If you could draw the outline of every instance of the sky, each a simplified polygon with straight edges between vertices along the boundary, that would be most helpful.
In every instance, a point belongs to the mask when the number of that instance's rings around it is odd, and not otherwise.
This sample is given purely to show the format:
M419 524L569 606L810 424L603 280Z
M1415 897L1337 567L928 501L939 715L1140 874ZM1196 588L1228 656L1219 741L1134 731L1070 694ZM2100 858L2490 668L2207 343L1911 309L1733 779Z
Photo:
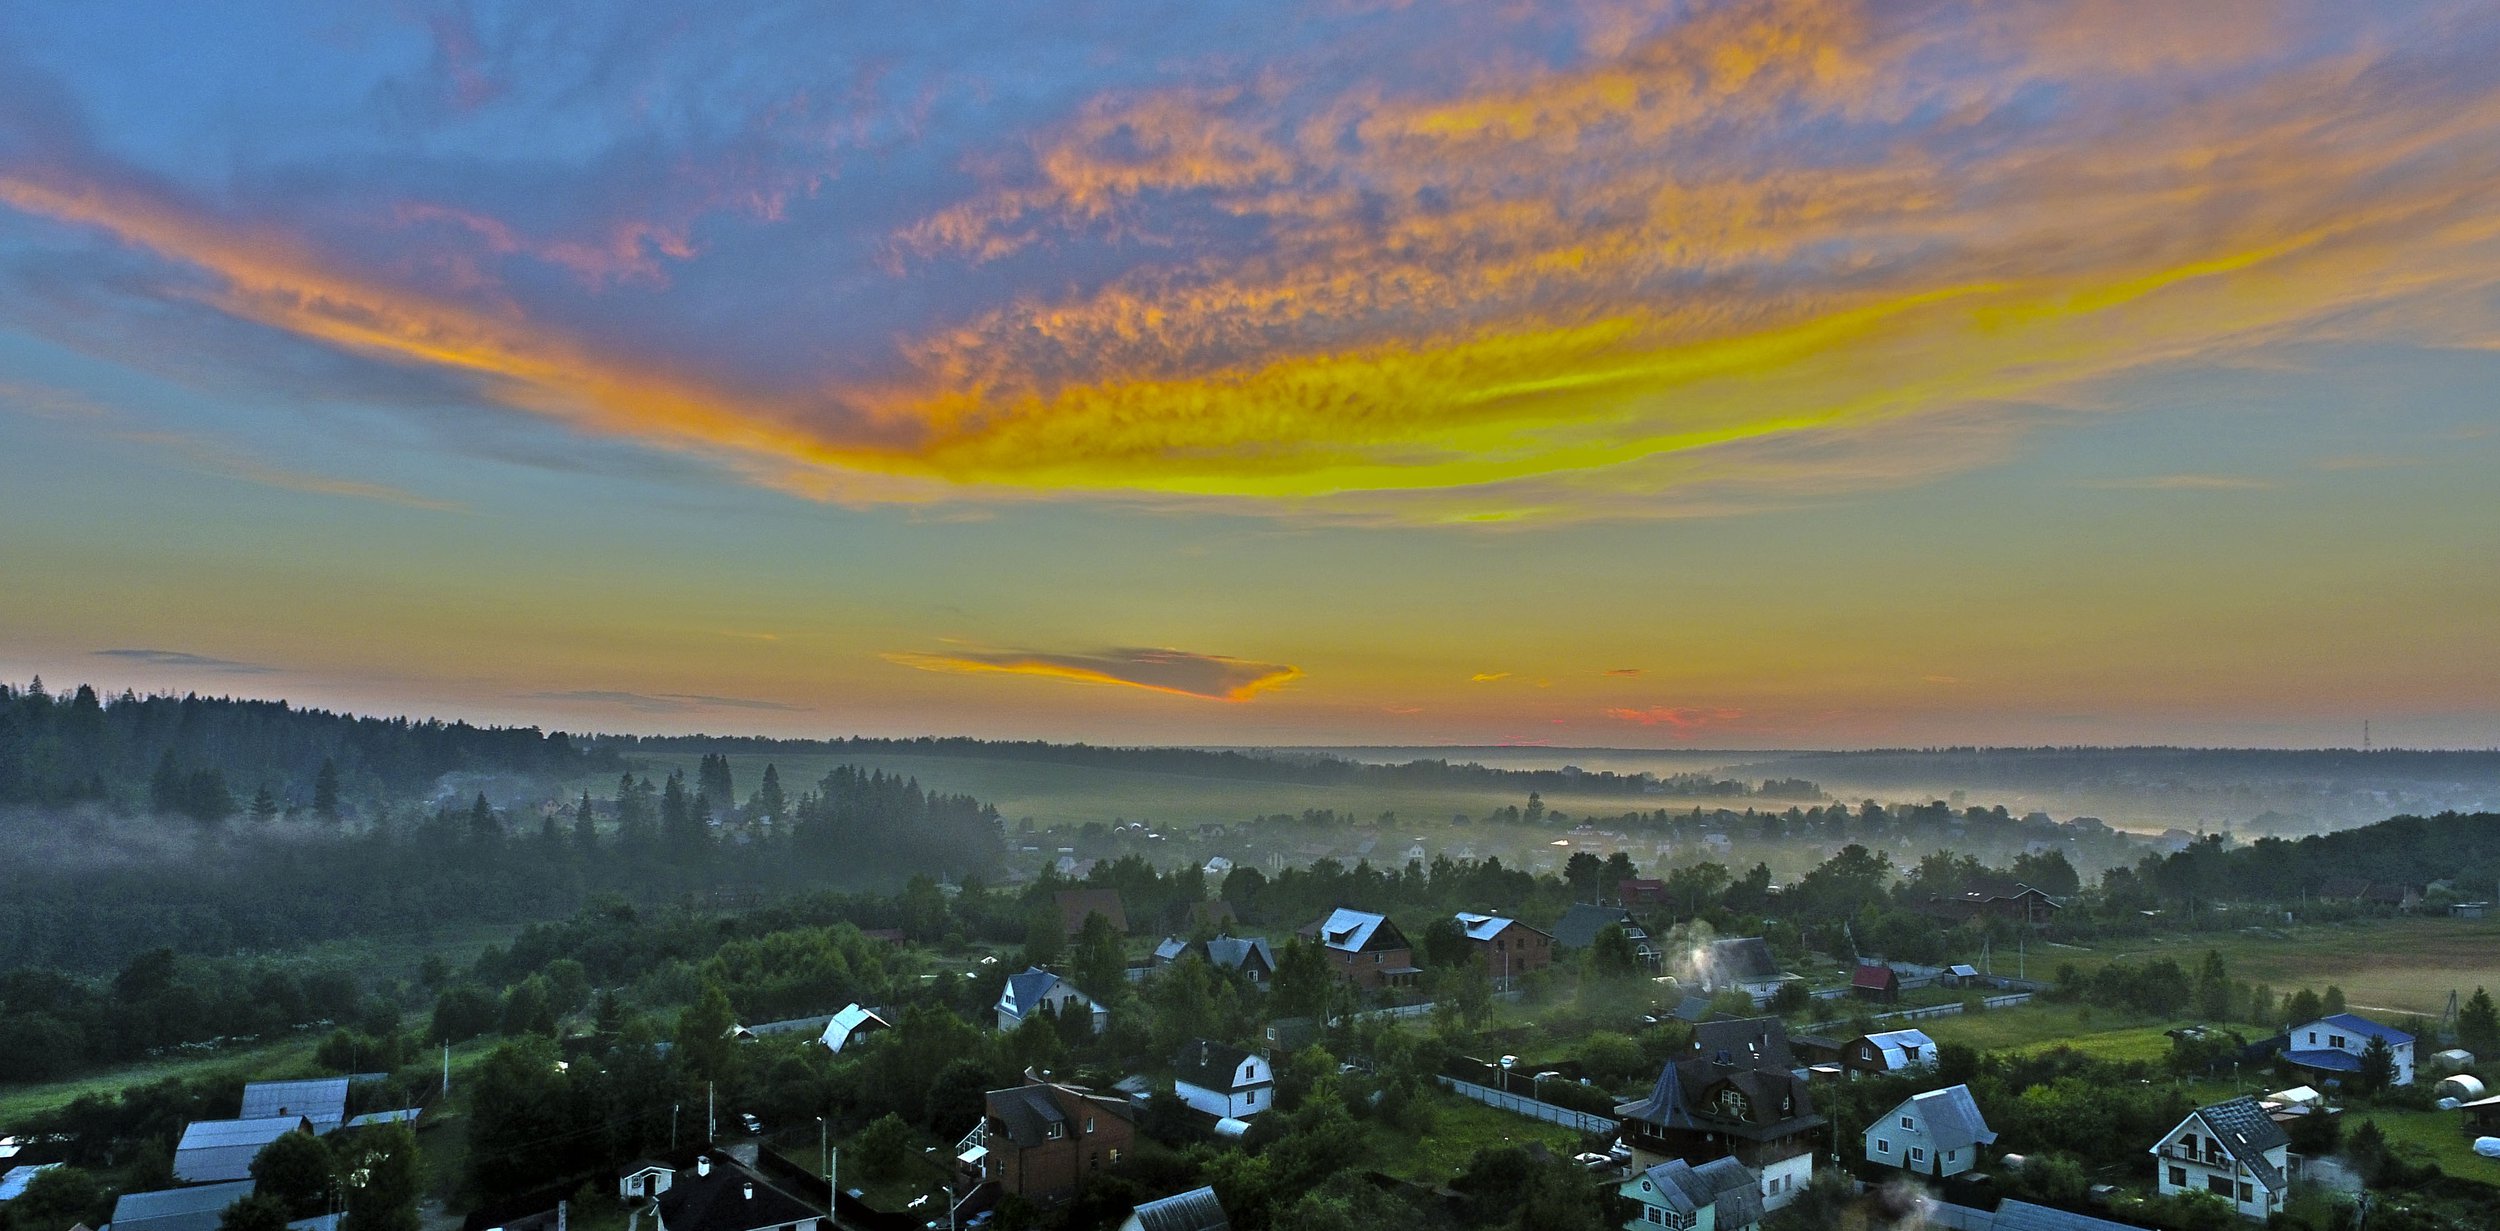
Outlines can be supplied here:
M0 5L0 678L238 695L575 730L976 735L1122 742L1753 747L2128 743L2311 745L2500 746L2500 26L2489 3L2003 2L918 4L122 4Z

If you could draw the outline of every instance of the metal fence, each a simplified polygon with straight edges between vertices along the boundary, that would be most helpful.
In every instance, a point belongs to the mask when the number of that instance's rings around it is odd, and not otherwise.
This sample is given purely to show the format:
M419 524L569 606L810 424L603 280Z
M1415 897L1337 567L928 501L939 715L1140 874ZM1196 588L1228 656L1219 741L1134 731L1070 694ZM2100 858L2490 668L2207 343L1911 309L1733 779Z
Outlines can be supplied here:
M1516 1095L1478 1084L1463 1081L1444 1075L1436 1079L1445 1087L1465 1098L1517 1114L1591 1134L1612 1134L1620 1126L1618 1121L1591 1113Z

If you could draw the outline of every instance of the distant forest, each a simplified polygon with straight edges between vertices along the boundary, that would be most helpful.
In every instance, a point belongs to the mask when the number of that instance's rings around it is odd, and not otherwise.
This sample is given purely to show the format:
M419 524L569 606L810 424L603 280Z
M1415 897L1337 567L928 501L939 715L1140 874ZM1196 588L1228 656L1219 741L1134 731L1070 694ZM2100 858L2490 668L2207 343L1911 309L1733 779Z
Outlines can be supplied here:
M1019 761L1241 781L1331 786L1477 788L1590 795L1676 795L1713 798L1755 797L1806 802L1825 798L1815 783L1796 779L1750 782L1692 774L1657 777L1612 772L1510 769L1427 758L1399 764L1371 764L1309 751L1272 755L1190 748L1101 746L1030 741L990 741L965 737L867 738L804 740L700 735L680 737L585 736L587 746L637 756L723 752L758 755L859 757L894 756L955 757Z
M2025 789L2088 782L2143 782L2193 781L2211 784L2253 781L2322 780L2360 784L2388 780L2500 782L2500 751L2452 751L2393 749L2218 749L2150 746L2136 747L1933 748L1781 753L1726 772L1811 775L1861 786L1914 787L1949 780L1972 789Z

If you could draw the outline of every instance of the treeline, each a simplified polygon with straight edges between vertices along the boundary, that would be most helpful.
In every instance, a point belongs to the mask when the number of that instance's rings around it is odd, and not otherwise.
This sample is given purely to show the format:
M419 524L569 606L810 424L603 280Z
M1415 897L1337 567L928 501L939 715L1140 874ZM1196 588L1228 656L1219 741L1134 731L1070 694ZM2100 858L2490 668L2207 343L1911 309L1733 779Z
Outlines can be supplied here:
M732 808L706 813L707 801L674 774L664 785L625 776L612 799L517 813L496 810L480 795L463 808L388 811L369 824L344 830L316 823L226 826L167 837L160 823L99 815L0 814L0 970L39 965L77 971L108 970L151 948L211 954L280 949L320 941L563 917L603 892L646 903L724 895L767 897L828 887L894 883L915 872L958 878L995 871L1002 846L995 810L970 797L926 792L914 781L844 767L785 805L783 817Z
M2360 881L2419 890L2438 882L2456 882L2463 897L2488 900L2500 884L2500 814L2486 813L2401 816L2359 828L2293 840L2270 838L2228 849L2215 837L2168 856L2147 855L2131 868L2111 868L2101 880L2098 908L2112 916L2161 908L2189 918L2220 903L2250 903L2301 907L2314 914L2320 895L2333 884Z
M1798 774L1885 788L1913 788L1948 780L1972 789L2019 790L2109 781L2190 781L2214 784L2259 781L2333 780L2356 784L2389 781L2500 781L2500 751L2223 749L2152 747L2051 747L2017 748L1956 747L1791 753L1736 768L1751 774Z
M1824 795L1813 783L1792 778L1755 784L1694 774L1656 776L1605 771L1507 769L1443 759L1420 759L1399 764L1373 764L1321 754L1268 755L1226 750L1060 744L1041 741L992 741L961 737L807 739L701 736L597 736L586 739L592 746L636 757L706 753L873 758L880 756L950 757L1018 761L1231 780L1325 786L1475 788L1605 795L1663 794L1692 796L1820 799Z
M327 766L335 800L424 793L444 774L516 772L568 775L622 768L615 752L583 748L565 733L428 720L360 717L291 706L287 701L123 693L108 700L86 685L56 697L37 679L24 689L0 683L0 805L99 802L220 820L248 807L265 790L277 811L310 810Z

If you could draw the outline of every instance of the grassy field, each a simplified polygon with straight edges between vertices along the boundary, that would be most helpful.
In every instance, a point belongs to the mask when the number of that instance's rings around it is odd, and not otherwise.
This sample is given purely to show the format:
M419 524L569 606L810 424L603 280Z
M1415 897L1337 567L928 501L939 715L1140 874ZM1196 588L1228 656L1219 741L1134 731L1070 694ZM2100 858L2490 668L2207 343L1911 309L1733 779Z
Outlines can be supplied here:
M2033 1052L2064 1046L2110 1061L2160 1061L2168 1056L2171 1042L2164 1032L2180 1023L2073 1005L2034 1003L2010 1008L1924 1020L1912 1024L1940 1043L1957 1043L1984 1051Z
M2486 1159L2472 1153L2471 1138L2462 1131L2459 1112L2359 1110L2349 1113L2344 1130L2349 1134L2362 1118L2375 1121L2399 1156L2434 1161L2449 1175L2500 1186L2500 1160Z
M2069 961L2086 971L2111 961L2141 962L2167 956L2193 971L2207 949L2220 951L2235 978L2272 985L2280 995L2305 987L2321 990L2331 984L2343 988L2349 1005L2361 1012L2440 1014L2452 989L2469 995L2476 986L2500 988L2500 919L2460 920L2436 917L2254 929L2239 932L2129 940L2087 949L2061 946L2031 955L2036 978Z
M734 783L742 795L756 788L767 761L774 762L785 789L794 795L840 765L860 763L918 779L925 787L975 796L998 807L1011 824L1028 816L1042 826L1138 820L1161 824L1235 823L1253 816L1324 808L1368 819L1386 811L1417 822L1446 822L1456 813L1478 818L1499 807L1525 804L1524 790L1348 787L1262 782L1027 761L954 756L848 755L766 756L731 754ZM1546 806L1575 815L1614 816L1633 810L1746 805L1740 801L1562 793L1546 796ZM694 775L697 757L656 757L651 759L654 777L673 767ZM603 797L614 791L612 778L570 784Z
M283 1041L233 1049L210 1055L192 1055L137 1062L96 1071L73 1079L45 1084L0 1086L0 1131L17 1124L29 1116L55 1110L87 1094L113 1095L128 1087L147 1084L170 1077L199 1078L228 1072L246 1081L307 1073L321 1036L309 1033Z
M1460 1172L1479 1150L1539 1141L1559 1157L1568 1157L1579 1149L1580 1135L1571 1130L1444 1094L1435 1101L1432 1131L1419 1137L1381 1133L1375 1136L1378 1169L1389 1174L1429 1184L1443 1184Z

